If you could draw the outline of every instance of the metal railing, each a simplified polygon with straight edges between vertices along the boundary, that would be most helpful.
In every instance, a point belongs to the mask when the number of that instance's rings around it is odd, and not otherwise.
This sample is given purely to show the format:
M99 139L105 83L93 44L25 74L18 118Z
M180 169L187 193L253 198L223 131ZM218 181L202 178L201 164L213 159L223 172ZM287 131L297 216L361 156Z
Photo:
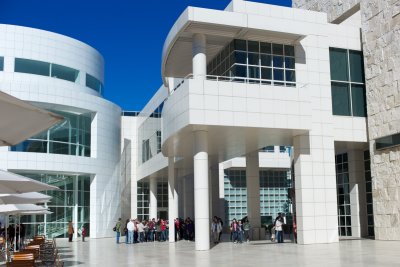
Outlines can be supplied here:
M227 82L234 82L238 83L255 84L270 85L275 86L296 87L298 83L295 82L279 81L267 79L255 78L242 77L232 76L234 77L228 76L206 75L205 74L205 79L220 82L218 81ZM178 89L178 88L184 84L185 80L191 79L195 79L193 74L188 74L188 75L184 77L180 83L175 86L171 93Z

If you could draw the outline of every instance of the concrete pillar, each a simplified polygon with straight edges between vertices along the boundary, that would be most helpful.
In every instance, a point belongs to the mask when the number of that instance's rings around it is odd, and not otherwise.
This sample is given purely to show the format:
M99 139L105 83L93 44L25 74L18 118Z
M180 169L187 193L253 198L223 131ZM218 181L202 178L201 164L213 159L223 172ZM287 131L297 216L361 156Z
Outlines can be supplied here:
M300 135L294 137L294 155L296 214L298 234L298 244L329 243L338 242L337 194L336 189L335 159L334 142L333 136L324 136Z
M246 155L246 173L247 195L247 213L249 221L251 226L252 240L259 240L260 238L261 217L260 214L260 188L259 165L259 154L257 150Z
M149 179L150 194L149 213L149 218L150 220L154 218L157 219L157 179L153 177Z
M195 242L195 246L196 250L210 250L210 229L209 206L209 190L208 167L208 132L200 130L194 132L194 193L195 215L195 229L196 233Z
M174 157L169 157L168 160L168 218L170 227L169 228L169 242L175 242L175 229L174 225L175 211L175 202L174 198L175 186L175 172L174 161Z
M179 183L177 175L177 169L175 169L175 179L174 196L174 214L175 218L178 218L179 216L179 193L178 187L179 189Z
M198 33L193 35L192 52L193 59L192 60L193 77L196 79L204 79L206 78L207 70L206 49L206 36L203 34Z
M350 192L351 223L352 233L352 237L362 237L368 235L368 231L366 203L366 197L364 173L364 152L361 150L351 150L347 152L348 156L348 164Z

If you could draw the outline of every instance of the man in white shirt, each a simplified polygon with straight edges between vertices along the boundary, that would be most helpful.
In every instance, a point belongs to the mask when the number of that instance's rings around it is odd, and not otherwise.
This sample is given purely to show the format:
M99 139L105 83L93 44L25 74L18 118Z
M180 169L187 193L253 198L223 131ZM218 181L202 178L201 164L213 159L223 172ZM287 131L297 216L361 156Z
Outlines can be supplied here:
M144 242L144 229L145 227L142 222L138 222L137 225L139 236L139 240L140 242Z
M128 222L127 226L128 234L128 244L132 244L133 243L133 239L134 229L135 228L133 220L132 219Z

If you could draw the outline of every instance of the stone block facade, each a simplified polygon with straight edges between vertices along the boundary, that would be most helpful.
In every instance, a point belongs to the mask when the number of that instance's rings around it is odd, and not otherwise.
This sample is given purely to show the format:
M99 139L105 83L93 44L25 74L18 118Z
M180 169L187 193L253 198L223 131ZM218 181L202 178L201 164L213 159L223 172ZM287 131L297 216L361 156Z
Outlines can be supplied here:
M400 132L400 0L324 0L293 0L293 7L324 12L328 13L328 20L334 22L344 14L359 4L362 21L362 39L364 58L368 116L368 126L371 156L371 170L373 185L374 216L375 230L375 238L381 240L400 240L400 202L399 198L400 184L400 148L393 148L380 151L375 151L375 139Z

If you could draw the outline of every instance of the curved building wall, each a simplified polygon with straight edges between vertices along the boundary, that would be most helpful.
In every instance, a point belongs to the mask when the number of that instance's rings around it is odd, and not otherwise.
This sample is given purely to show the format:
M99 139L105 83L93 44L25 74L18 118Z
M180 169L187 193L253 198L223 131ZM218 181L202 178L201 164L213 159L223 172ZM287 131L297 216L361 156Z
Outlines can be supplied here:
M90 236L95 238L113 236L112 228L120 212L120 198L118 180L119 175L120 143L121 121L120 117L121 111L118 106L102 98L100 92L88 87L86 81L87 73L96 79L102 84L104 80L104 64L102 56L94 49L79 41L57 34L45 31L23 27L7 25L0 25L0 57L4 57L4 70L0 72L0 90L44 108L62 112L91 115L90 156L63 155L58 154L10 151L8 147L0 147L0 169L5 169L14 172L46 176L53 175L58 175L90 177ZM15 72L15 58L29 59L63 66L74 69L79 71L76 81L72 82L58 77ZM79 209L73 209L77 205L76 201L71 204L73 212L72 216L75 222L82 217ZM79 199L78 192L72 198Z

